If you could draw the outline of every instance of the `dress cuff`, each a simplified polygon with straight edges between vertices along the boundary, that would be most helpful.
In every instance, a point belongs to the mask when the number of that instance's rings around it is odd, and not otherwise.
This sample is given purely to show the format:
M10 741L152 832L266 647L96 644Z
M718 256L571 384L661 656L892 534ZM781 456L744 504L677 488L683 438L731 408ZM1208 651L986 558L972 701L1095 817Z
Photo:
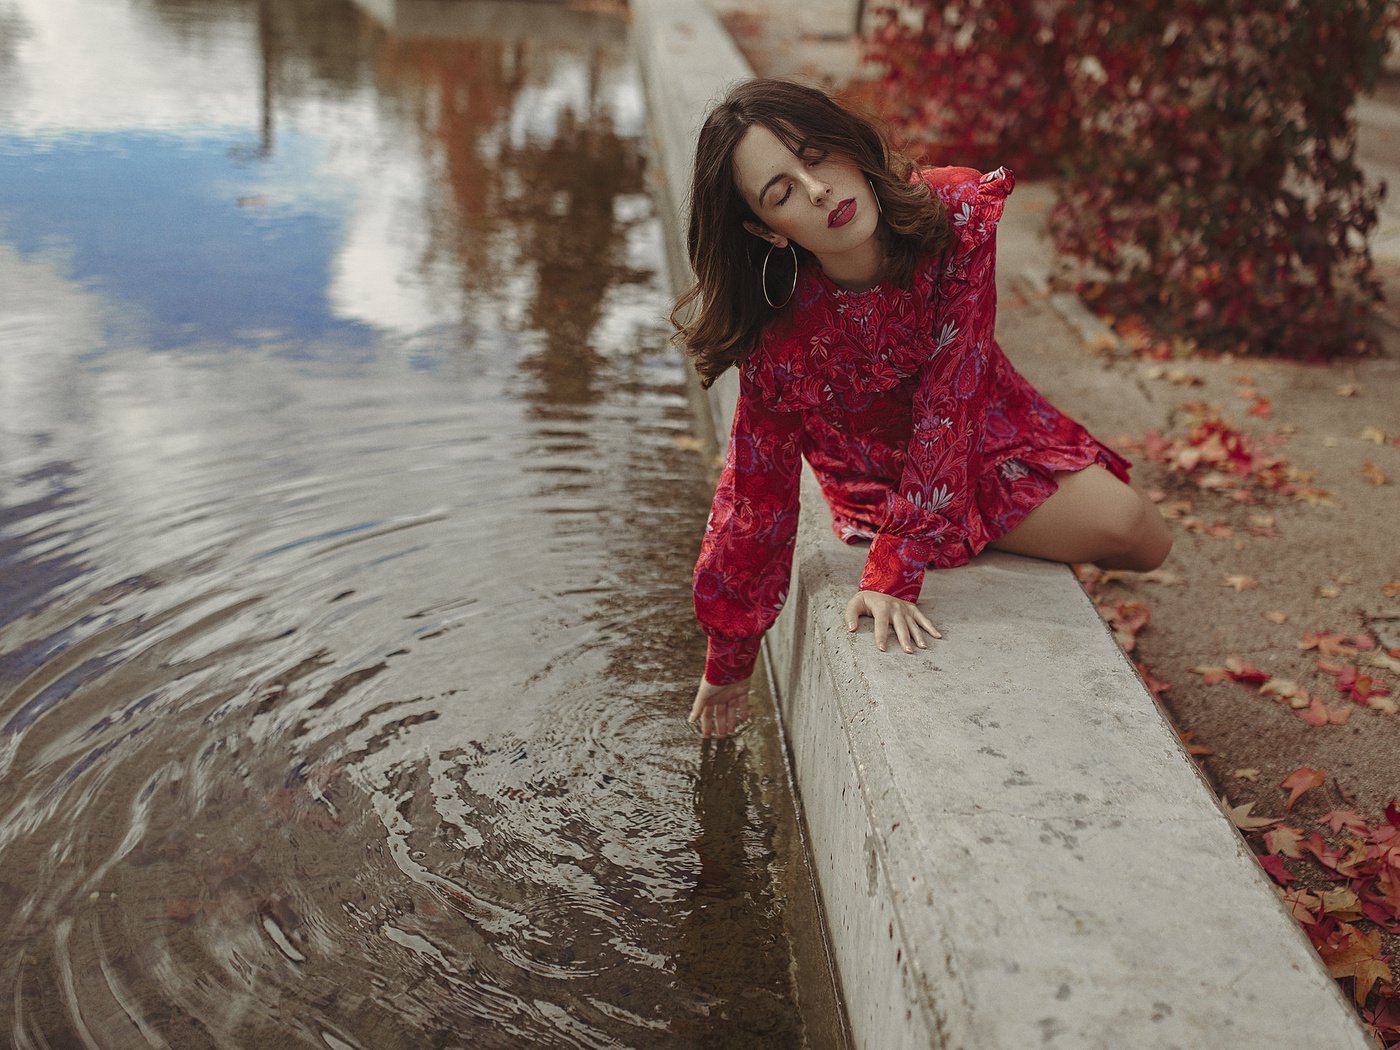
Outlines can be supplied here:
M704 677L712 685L726 685L752 676L763 635L758 636L722 639L709 635Z
M917 602L927 564L934 558L934 546L919 540L879 533L872 542L860 583L860 589L877 591L911 602Z

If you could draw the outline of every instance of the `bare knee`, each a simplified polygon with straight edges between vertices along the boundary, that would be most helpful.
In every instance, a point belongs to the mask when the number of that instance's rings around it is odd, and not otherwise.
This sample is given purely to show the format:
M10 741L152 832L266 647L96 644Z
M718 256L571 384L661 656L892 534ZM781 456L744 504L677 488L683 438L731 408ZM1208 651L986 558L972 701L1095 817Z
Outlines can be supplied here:
M1144 572L1158 568L1164 563L1172 547L1172 538L1170 529L1153 503L1135 490L1127 489L1132 499L1125 499L1102 517L1104 548L1111 553L1095 562L1102 567Z

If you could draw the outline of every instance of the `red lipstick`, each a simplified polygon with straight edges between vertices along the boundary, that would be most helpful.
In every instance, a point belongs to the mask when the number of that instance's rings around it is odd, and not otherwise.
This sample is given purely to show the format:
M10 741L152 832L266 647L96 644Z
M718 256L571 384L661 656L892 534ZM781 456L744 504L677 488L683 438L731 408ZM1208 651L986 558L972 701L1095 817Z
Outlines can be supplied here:
M836 228L844 225L854 217L857 209L855 198L849 198L842 201L828 214L828 228Z

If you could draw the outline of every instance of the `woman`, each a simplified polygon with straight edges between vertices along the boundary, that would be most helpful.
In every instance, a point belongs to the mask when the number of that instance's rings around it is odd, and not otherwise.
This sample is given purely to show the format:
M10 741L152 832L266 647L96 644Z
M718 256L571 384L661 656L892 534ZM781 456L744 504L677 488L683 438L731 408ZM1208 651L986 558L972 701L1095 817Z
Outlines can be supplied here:
M1060 561L1145 571L1160 566L1170 548L1170 532L1152 503L1127 484L1129 463L1047 402L1014 370L995 341L995 228L1015 179L1005 168L984 175L967 168L918 168L891 152L877 128L818 90L776 79L741 83L709 116L699 134L687 248L698 282L678 303L672 318L706 388L729 366L739 367L740 388L729 448L693 577L696 614L709 639L706 665L689 718L704 736L731 734L748 716L749 683L761 638L782 607L790 574L802 457L812 465L843 541L872 540L858 588L845 609L848 631L868 614L881 652L892 629L906 653L941 635L917 602L926 568L961 565L986 547Z

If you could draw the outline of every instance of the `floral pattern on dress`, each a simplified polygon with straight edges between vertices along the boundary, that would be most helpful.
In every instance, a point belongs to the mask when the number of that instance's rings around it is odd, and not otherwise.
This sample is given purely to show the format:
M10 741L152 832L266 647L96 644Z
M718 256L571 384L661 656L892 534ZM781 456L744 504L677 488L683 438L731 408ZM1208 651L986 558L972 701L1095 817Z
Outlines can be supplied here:
M801 463L806 458L831 509L833 530L847 544L872 540L859 587L917 601L926 568L961 565L1012 528L1057 489L1053 474L1099 463L1126 482L1130 463L1044 399L1012 366L995 340L995 230L1015 177L1004 167L983 175L973 169L945 167L918 172L950 210L956 242L946 255L922 260L909 289L879 286L855 293L836 286L809 256L800 267L792 302L764 331L753 353L739 367L739 394L729 447L694 573L695 613L709 640L705 677L715 685L750 676L762 636L781 611L789 584L798 513Z

